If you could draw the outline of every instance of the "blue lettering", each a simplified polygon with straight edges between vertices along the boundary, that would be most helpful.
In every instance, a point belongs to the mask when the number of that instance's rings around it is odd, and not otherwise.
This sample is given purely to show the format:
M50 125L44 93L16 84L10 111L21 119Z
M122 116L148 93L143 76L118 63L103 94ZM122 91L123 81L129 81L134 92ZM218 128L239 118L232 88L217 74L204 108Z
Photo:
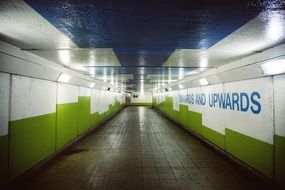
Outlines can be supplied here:
M255 114L259 114L261 111L261 105L259 101L258 101L261 98L259 93L257 92L253 92L251 95L250 100L251 98L251 102L256 106L254 107L255 106L250 106L251 111ZM255 99L255 96L257 98ZM257 100L256 99L259 99Z
M237 93L232 93L232 109L235 110L235 105L236 107L239 112L239 94Z
M206 99L205 94L196 94L196 104L199 105L205 105L206 101Z
M219 98L220 96L219 101L219 107L225 109L226 109L226 100L225 102L226 98L225 97L226 95L222 93L218 94L220 95Z
M214 108L215 106L215 105L218 100L218 96L215 92L214 96L213 100L214 99L213 103L214 101Z
M213 94L209 94L209 106L212 107L213 107ZM212 97L212 98L211 99L211 97Z
M249 98L247 94L243 92L241 93L240 94L240 107L242 112L244 112L248 111L249 107ZM245 98L246 102L244 102L244 100Z
M227 93L226 96L226 108L230 107L228 108L232 109L231 104L231 99L229 93Z

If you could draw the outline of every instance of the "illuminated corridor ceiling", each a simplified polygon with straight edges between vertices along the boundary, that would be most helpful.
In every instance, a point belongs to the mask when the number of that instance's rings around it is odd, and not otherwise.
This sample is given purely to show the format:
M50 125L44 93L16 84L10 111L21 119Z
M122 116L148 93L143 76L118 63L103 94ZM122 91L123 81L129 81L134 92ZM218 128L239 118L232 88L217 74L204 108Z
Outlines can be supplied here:
M122 86L128 90L150 90L159 85L167 85L188 76L225 64L243 57L263 50L284 42L285 36L285 2L280 0L270 1L229 0L175 1L161 0L157 1L137 0L122 1L108 0L62 0L28 0L22 1L16 0L4 1L0 6L1 10L0 17L0 40L10 43L32 53L109 83L114 86Z

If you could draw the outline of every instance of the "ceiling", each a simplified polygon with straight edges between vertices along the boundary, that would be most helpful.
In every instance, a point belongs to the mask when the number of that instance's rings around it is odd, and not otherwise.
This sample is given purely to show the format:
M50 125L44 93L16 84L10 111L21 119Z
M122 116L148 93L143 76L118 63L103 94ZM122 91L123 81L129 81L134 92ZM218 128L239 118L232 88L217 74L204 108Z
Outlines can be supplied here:
M0 7L0 40L10 43L24 50L106 82L113 86L119 86L128 90L138 91L143 90L147 91L161 85L168 85L185 77L199 73L211 68L217 67L274 46L284 42L285 36L285 3L281 0L262 1L246 0L204 0L194 1L178 0L174 1L164 0L153 1L149 0L124 0L120 1L112 0L44 0L39 1L33 0L4 0Z

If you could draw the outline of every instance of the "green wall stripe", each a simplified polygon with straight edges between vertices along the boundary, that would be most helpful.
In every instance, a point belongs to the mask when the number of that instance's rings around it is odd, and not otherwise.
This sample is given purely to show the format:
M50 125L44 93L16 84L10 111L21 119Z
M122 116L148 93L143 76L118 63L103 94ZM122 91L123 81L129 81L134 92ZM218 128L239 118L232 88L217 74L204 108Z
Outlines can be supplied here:
M56 116L55 112L50 114L48 114L9 122L9 145L10 149L9 154L10 171L9 172L10 178L14 178L26 170L45 158L49 155L55 151L55 138Z
M219 147L223 149L224 149L225 137L224 135L217 132L211 129L204 126L202 128L202 136L210 141Z
M100 121L100 117L98 113L98 112L91 114L90 117L90 125L93 126Z
M197 133L201 135L202 135L203 128L202 123L202 114L195 112L191 111L188 111L189 125L189 127Z
M119 101L115 101L115 105L111 106L110 104L109 107L108 111L104 112L105 113L100 113L100 114L97 112L90 114L90 125L93 126L97 124L99 122L104 119L108 116L118 111L120 111L118 110L124 106L125 105L121 105Z
M173 98L171 97L166 97L164 105L164 112L165 112L171 117L169 118L177 119L179 115L179 112L173 109Z
M83 96L78 98L78 135L84 132L90 128L92 126L90 122L90 109L91 97L85 96L84 98Z
M187 127L189 127L188 112L188 106L186 105L180 105L180 109L178 117L179 118L179 122L180 122Z
M197 112L189 111L188 109L188 105L180 105L180 112L173 110L173 97L166 97L164 102L157 104L154 100L154 107L155 107L173 119L183 124L213 143L219 147L223 149L227 149L228 152L269 177L273 177L273 152L274 146L264 142L260 141L248 136L226 129L226 135L221 134L214 130L202 125L202 114ZM280 156L280 163L283 158L284 154L282 156L283 151ZM281 142L280 144L280 151L283 147Z
M282 136L275 135L274 139L275 141L275 175L276 181L285 186L285 137L280 137Z
M110 105L107 112L100 114L96 113L94 114L90 114L91 101L90 97L79 97L78 103L58 104L56 107L56 113L49 114L28 118L9 122L9 136L1 136L0 139L0 184L4 183L5 177L9 175L11 179L13 179L50 155L55 152L55 150L62 147L69 142L74 139L80 134L84 132L102 120L109 116L123 107L117 100L113 106ZM9 153L9 171L7 171L8 167L8 155ZM8 142L10 149L8 153Z
M8 135L4 135L6 136L0 136L0 168L0 185L1 185L7 182L8 174Z
M262 173L267 176L272 178L273 176L273 162L274 146L270 144L264 142L245 135L229 129L225 129L225 149L230 153L251 166L255 168Z
M69 103L67 104L59 104L56 106L57 114L57 121L56 140L56 148L58 149L62 147L72 140L77 136L78 124L78 103Z

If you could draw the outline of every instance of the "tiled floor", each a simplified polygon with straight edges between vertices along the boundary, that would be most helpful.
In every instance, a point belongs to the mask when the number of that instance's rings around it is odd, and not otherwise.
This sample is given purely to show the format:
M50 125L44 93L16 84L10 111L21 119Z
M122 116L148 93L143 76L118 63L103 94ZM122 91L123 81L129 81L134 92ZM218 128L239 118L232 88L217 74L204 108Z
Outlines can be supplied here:
M22 188L43 190L48 189L54 190L61 189L106 189L110 190L117 189L132 189L136 190L143 189L215 189L219 190L224 189L261 189L263 185L247 177L226 160L180 128L171 123L159 115L149 107L128 107L107 123L97 129L91 134L49 167L30 180L21 185Z

